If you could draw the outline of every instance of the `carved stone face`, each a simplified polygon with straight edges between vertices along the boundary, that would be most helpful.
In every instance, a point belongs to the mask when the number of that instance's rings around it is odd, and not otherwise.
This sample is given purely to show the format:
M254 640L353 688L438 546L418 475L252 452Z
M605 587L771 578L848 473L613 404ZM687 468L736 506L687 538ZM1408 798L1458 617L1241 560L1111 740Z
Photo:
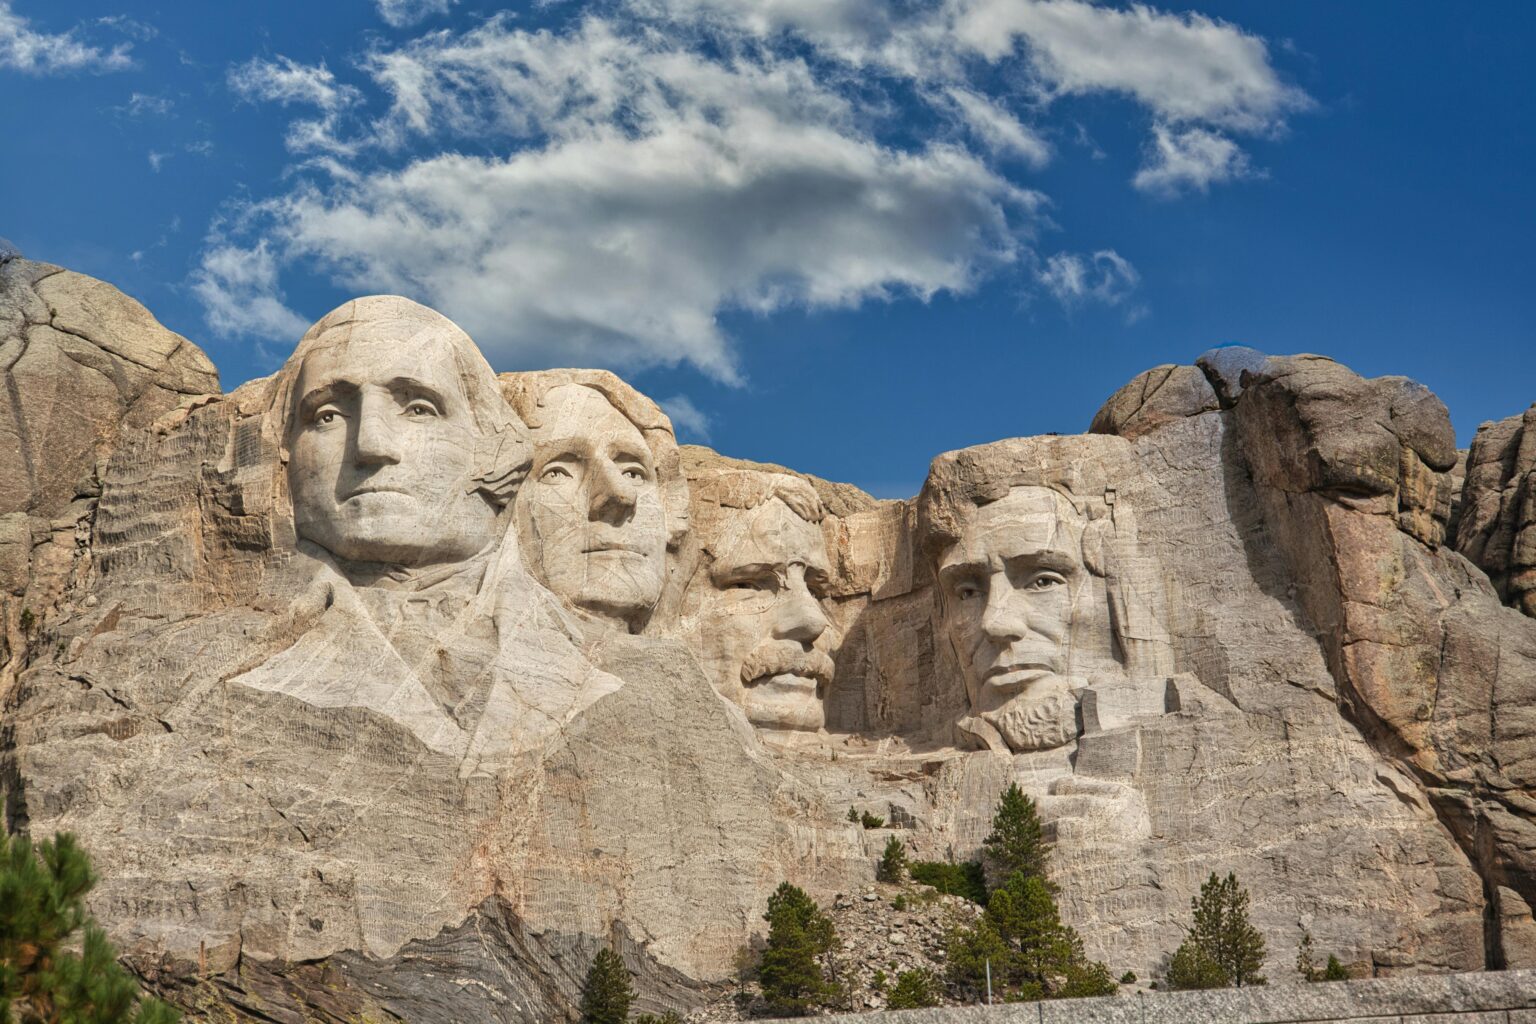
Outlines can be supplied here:
M1063 680L1077 598L1087 574L1081 555L1082 522L1064 499L1049 488L1017 487L1003 498L976 509L963 528L961 539L944 554L937 568L943 603L943 627L960 660L973 713L984 714L1005 708L1017 701L1038 701L1059 695L1065 687Z
M636 629L657 604L665 576L667 541L666 517L653 456L641 432L598 391L572 383L551 389L543 402L547 416L536 434L533 463L515 506L520 535L530 572L554 593L594 616Z
M297 376L288 439L290 458L288 473L298 535L349 561L389 563L414 567L464 560L486 548L495 537L496 509L472 487L479 432L462 383L450 341L426 332L410 345L386 334L371 338L365 325L355 325L334 344L321 343L305 357Z
M752 724L765 729L816 731L824 725L824 690L832 675L836 635L819 602L831 570L821 527L802 518L775 496L754 509L742 511L712 546L713 560L699 616L699 640L705 664L721 693L743 707Z

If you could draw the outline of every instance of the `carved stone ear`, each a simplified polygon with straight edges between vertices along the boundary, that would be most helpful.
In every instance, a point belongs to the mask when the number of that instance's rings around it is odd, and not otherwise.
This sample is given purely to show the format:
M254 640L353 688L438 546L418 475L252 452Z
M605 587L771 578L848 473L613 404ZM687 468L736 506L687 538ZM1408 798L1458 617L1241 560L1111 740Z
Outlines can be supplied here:
M500 508L511 504L531 465L532 447L524 433L511 425L493 434L481 437L476 444L475 472L468 490L482 493Z

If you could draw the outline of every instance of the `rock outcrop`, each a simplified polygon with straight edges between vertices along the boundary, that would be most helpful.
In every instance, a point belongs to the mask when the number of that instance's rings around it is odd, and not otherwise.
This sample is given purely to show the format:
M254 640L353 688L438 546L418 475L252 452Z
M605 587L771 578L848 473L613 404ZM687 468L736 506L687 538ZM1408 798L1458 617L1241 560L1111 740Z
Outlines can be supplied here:
M612 944L635 972L643 1010L704 1005L728 989L737 950L761 937L766 897L785 879L826 900L867 887L884 837L897 833L924 860L976 859L999 791L1016 781L1040 802L1065 917L1112 971L1155 977L1208 873L1237 871L1279 967L1304 930L1363 975L1523 967L1536 955L1536 621L1523 614L1531 466L1521 420L1486 427L1462 465L1443 404L1405 378L1364 379L1329 359L1228 349L1145 373L1113 395L1085 435L1009 439L940 455L913 500L877 501L855 488L678 444L661 409L614 375L585 369L494 375L470 339L439 314L398 297L359 298L319 321L280 372L221 395L207 358L108 285L15 258L1 265L0 605L5 625L0 776L9 828L77 831L104 876L92 906L145 979L185 1006L251 1020L549 1021L569 1015L594 950ZM843 817L851 806L889 821L877 838Z

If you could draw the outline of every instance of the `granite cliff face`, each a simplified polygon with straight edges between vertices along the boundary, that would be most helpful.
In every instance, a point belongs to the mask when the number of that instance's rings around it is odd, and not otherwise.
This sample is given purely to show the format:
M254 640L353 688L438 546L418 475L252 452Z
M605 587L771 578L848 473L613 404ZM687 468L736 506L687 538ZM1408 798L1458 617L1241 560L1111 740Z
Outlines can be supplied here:
M937 456L922 492L908 502L683 445L655 404L612 374L577 369L494 375L469 338L437 313L396 297L357 299L317 322L279 373L222 395L206 357L108 284L16 258L0 265L0 483L0 779L10 828L80 833L104 877L93 907L141 975L182 1004L263 1020L545 1021L567 1015L593 952L613 942L639 977L642 1009L697 1005L718 991L781 879L827 899L867 883L890 833L927 859L974 858L999 791L1015 780L1036 796L1052 831L1064 913L1112 969L1154 976L1200 883L1213 869L1242 876L1279 965L1303 930L1364 972L1388 975L1536 965L1536 629L1532 414L1484 427L1462 465L1444 405L1405 378L1363 379L1329 359L1228 349L1142 374L1108 399L1086 435L1013 439ZM843 818L850 805L888 819L868 833Z

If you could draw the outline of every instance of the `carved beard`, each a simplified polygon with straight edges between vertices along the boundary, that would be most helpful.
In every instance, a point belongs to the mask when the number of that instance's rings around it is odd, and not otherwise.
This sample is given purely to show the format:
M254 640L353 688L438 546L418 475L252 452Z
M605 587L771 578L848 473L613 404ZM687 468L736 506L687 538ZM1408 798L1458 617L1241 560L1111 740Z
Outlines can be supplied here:
M1062 692L1036 699L1017 699L997 710L982 713L979 717L997 730L1012 751L1016 753L1056 748L1074 741L1078 737L1077 700L1070 692Z

